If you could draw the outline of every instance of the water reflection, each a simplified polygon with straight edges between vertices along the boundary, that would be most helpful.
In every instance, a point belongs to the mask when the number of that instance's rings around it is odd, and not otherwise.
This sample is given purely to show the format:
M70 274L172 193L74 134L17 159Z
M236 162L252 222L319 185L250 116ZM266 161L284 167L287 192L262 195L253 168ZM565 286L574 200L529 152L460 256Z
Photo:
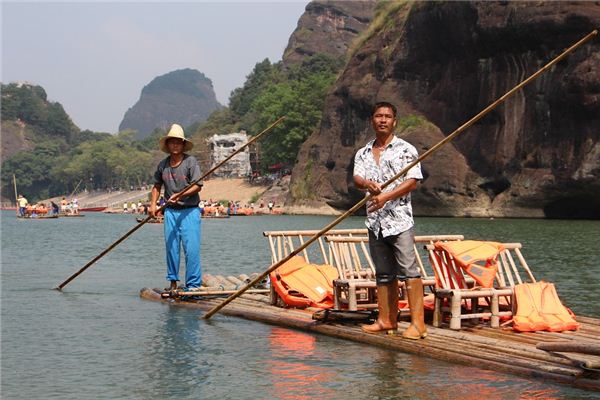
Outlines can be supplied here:
M162 324L148 340L147 359L148 363L145 367L148 377L149 386L148 391L144 390L140 393L144 398L160 396L190 398L194 397L202 387L202 383L208 376L209 361L205 350L210 347L206 342L203 323L187 310L170 309L163 314L164 318Z
M311 398L335 398L335 391L327 387L327 383L336 379L335 372L318 365L314 361L316 348L315 344L316 340L314 336L300 332L279 328L273 328L268 336L269 348L269 357L266 362L271 381L271 387L268 398L291 400Z

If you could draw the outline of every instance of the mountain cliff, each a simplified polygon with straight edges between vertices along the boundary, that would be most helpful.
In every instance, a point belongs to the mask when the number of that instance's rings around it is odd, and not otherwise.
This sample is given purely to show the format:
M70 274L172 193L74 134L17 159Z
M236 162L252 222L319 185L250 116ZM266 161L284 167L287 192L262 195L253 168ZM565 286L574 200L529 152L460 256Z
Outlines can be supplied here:
M307 5L305 12L298 21L297 27L291 36L282 58L284 65L296 64L311 56L321 53L336 57L345 57L355 38L361 34L369 25L372 19L376 0L364 1L324 1L313 1Z
M183 69L171 72L156 78L143 88L140 98L136 104L126 112L119 127L119 131L130 129L137 131L135 139L143 139L147 137L157 128L165 130L173 123L177 123L185 127L197 122L204 122L212 112L223 107L216 100L211 80L197 70Z
M374 136L369 123L370 105L379 100L389 100L400 108L399 135L414 144L421 154L600 24L600 5L590 2L504 2L388 2L378 6L375 16L327 99L321 124L302 146L292 176L290 202L297 204L325 202L337 208L348 208L363 196L351 184L354 152ZM600 66L600 44L597 38L574 52L423 163L426 177L413 197L416 215L453 215L527 217L567 217L600 218Z

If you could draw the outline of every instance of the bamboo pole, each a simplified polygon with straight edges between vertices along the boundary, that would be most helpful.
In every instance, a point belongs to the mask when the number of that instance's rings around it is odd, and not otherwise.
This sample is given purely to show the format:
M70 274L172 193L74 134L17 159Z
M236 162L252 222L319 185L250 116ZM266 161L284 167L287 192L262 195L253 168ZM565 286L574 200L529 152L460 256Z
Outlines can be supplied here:
M20 210L19 204L17 191L16 178L15 174L13 174L13 180L15 197L16 205L16 215L19 215L19 208Z
M133 228L90 261L79 270L68 278L57 287L55 289L60 291L70 282L101 258L126 239L150 220L153 216L148 215L145 219L140 222ZM265 134L273 129L277 125L283 121L286 117L284 116L278 119L268 127L250 140L244 145L235 151L222 161L200 177L200 178L186 186L181 192L184 192L207 177L237 154L256 141ZM157 209L157 213L166 208L167 203Z
M436 151L461 133L526 85L564 58L568 54L598 34L598 30L594 30L566 50L532 75L510 90L472 118L466 122L445 138L432 147L386 182L380 186L382 191L388 186L405 174L412 168L427 158ZM301 246L293 251L284 258L273 264L265 271L234 294L212 309L202 317L208 319L234 299L264 278L270 273L296 255L338 224L349 216L353 214L367 203L374 195L369 194L351 208L320 231Z
M79 187L83 180L82 178L71 193L69 197L70 200L72 200L74 195Z

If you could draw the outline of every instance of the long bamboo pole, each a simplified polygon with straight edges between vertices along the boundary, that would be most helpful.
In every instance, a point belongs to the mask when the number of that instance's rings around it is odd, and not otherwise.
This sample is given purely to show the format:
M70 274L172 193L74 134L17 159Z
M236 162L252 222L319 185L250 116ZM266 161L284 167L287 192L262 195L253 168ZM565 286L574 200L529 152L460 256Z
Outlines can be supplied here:
M449 135L424 153L414 161L408 165L381 186L382 190L405 174L412 168L435 152L441 147L452 140L461 133L526 85L564 58L568 54L597 35L598 31L594 30L570 47L539 70L516 86L462 125ZM293 251L286 257L273 264L265 271L256 277L245 286L219 304L204 315L202 319L208 319L217 312L251 287L262 280L270 273L299 253L328 231L334 227L349 216L353 214L373 197L370 193L355 205L324 228L299 247Z
M54 289L61 291L65 286L115 247L126 239L152 218L149 214L145 219L140 222L133 228L86 264L79 270L68 278L57 287ZM182 193L207 177L237 154L256 141L265 134L271 130L285 119L285 116L281 117L264 130L250 140L244 145L239 148L218 164L212 168L198 179L191 183L182 190ZM157 209L157 213L166 208L166 204Z
M69 197L70 200L72 200L74 195L76 192L81 183L82 183L83 179L82 178L71 193Z
M16 178L15 174L13 174L13 180L15 197L16 205L16 214L19 215L19 208L20 210L19 204L17 191Z

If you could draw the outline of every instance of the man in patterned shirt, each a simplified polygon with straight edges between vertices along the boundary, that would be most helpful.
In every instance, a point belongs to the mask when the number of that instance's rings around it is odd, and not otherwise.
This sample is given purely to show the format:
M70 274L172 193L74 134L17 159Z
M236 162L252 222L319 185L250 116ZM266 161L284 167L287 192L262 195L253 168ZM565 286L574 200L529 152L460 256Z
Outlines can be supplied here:
M361 326L364 331L372 333L383 331L393 332L397 331L398 299L398 279L405 281L411 314L411 325L401 335L412 340L426 337L427 333L424 321L423 298L423 287L414 252L413 216L412 212L410 192L416 189L418 181L422 179L420 164L416 165L382 191L380 186L394 176L418 157L415 147L394 135L393 131L397 123L395 105L385 102L378 102L373 108L371 121L376 137L356 152L354 163L354 182L357 188L367 191L373 196L367 204L367 216L366 223L369 233L369 246L376 270L376 275L379 315L374 324Z

